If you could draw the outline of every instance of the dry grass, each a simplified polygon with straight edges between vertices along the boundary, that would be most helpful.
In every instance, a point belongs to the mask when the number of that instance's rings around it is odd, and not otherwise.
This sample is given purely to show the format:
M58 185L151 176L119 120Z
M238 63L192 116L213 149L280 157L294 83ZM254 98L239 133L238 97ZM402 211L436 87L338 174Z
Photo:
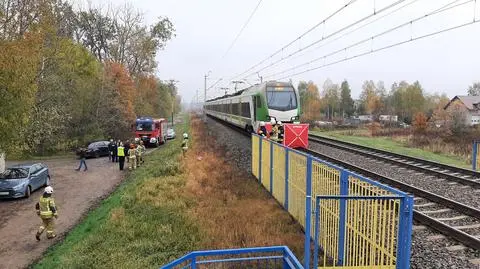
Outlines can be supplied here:
M195 205L190 208L190 212L198 222L201 229L206 233L204 247L212 249L280 245L288 245L297 255L301 257L303 246L304 236L299 225L287 212L283 210L271 196L264 190L260 186L254 178L233 168L223 157L224 150L215 145L213 138L208 136L204 125L200 120L196 119L191 122L191 135L195 141L195 147L187 153L185 168L187 174L186 193L195 200Z

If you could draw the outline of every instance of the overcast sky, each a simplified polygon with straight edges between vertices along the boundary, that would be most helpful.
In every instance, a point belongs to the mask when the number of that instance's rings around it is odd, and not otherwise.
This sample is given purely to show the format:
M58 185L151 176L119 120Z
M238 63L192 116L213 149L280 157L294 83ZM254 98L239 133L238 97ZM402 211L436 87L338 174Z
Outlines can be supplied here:
M364 56L295 76L290 75L305 70L399 42L474 20L474 8L478 20L480 16L480 1L428 0L406 0L390 8L386 8L399 0L357 0L345 9L265 63L269 64L286 56L365 17L370 16L368 20L329 38L259 73L266 79L292 79L296 86L299 80L312 80L321 87L327 78L338 84L346 78L351 86L354 98L359 95L364 80L383 80L387 88L395 81L406 80L410 82L419 80L427 92L445 92L450 97L466 93L466 88L474 81L480 81L480 22L475 24ZM226 54L228 48L258 3L258 0L133 0L129 2L143 12L147 23L153 23L158 16L166 16L175 24L176 37L169 42L164 50L158 53L158 74L161 79L174 79L179 81L178 85L184 102L190 102L198 89L203 99L204 75L211 70L207 86L214 84L219 78L223 78L216 86L221 87L228 86L233 87L229 79L253 66L296 38L350 1L342 0L263 0L253 17L230 51ZM449 3L465 4L419 21L327 58L280 74L274 74L323 56L428 13ZM237 79L243 79L252 84L260 81L254 72L248 72ZM214 87L208 91L208 97L218 96L223 92ZM334 39L374 20L378 20L337 40ZM113 4L123 4L125 0L113 0ZM104 3L108 0L93 0ZM374 4L377 13L373 16ZM259 65L254 71L265 65Z

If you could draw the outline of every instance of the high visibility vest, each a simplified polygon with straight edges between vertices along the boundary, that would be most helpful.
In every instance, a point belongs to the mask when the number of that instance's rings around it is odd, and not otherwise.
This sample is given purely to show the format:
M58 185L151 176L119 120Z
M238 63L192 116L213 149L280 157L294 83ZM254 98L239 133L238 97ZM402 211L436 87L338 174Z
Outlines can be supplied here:
M124 147L123 146L119 146L117 149L117 156L122 157L126 156L125 155Z
M56 215L56 209L54 201L55 200L51 197L43 197L43 195L40 199L39 203L40 211L40 216L43 218L50 218L55 215Z
M186 139L182 141L182 148L184 149L188 149L188 142Z

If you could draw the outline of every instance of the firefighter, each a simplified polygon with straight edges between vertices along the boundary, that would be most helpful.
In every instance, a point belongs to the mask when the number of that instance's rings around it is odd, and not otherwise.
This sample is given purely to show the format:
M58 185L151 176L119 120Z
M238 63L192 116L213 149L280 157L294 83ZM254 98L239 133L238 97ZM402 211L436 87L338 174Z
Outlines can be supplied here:
M136 149L137 165L139 168L140 164L144 164L144 155L146 151L146 149L144 145L143 141L139 141L139 144Z
M183 156L184 158L188 149L188 134L186 133L183 134L183 139L181 147L182 147Z
M126 140L125 144L124 142L125 156L127 156L127 163L129 163L129 157L128 159L130 146L131 145L129 140Z
M283 123L280 121L277 122L278 126L278 141L279 143L283 143L284 135L284 130Z
M258 135L265 137L267 136L267 131L265 126L265 122L261 121L260 121L259 125L260 125L258 132Z
M43 223L39 228L36 234L36 239L40 242L40 237L46 228L47 238L50 239L57 237L54 231L54 222L53 218L58 218L58 214L57 209L55 205L55 202L52 196L53 192L53 188L51 186L47 186L45 189L43 194L38 203L36 203L36 208L37 214L41 219Z
M277 123L275 119L271 119L272 131L270 133L270 139L276 142L278 142L278 137L279 131Z
M125 159L125 150L123 144L124 143L119 142L119 144L117 148L117 153L119 165L119 169L123 171Z
M128 154L130 160L129 161L129 170L135 170L136 168L136 155L135 144L131 143L133 144L130 144L130 148Z

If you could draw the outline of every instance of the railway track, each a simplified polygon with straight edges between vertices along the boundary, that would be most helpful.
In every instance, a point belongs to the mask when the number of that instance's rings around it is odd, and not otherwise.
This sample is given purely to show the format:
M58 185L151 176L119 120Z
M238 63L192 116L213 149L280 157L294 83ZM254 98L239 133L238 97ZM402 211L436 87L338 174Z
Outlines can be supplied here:
M467 247L480 251L480 210L458 202L424 190L389 177L384 176L352 164L306 148L304 151L309 154L363 175L372 179L397 188L401 190L414 195L414 220L441 233L442 234L461 243ZM244 130L214 117L209 116L210 118L243 134L249 136ZM313 141L317 138L313 137L308 138ZM462 246L454 245L454 249ZM348 150L344 147L340 149Z
M480 210L427 191L418 188L395 179L387 177L343 161L312 150L306 149L307 153L327 161L363 175L372 179L397 188L403 191L413 194L415 198L414 203L414 220L439 232L467 246L476 250L480 250Z
M313 142L348 151L368 157L391 163L399 166L431 175L451 181L470 186L476 189L480 189L480 172L448 165L440 163L422 159L377 149L324 137L310 134L308 139Z

